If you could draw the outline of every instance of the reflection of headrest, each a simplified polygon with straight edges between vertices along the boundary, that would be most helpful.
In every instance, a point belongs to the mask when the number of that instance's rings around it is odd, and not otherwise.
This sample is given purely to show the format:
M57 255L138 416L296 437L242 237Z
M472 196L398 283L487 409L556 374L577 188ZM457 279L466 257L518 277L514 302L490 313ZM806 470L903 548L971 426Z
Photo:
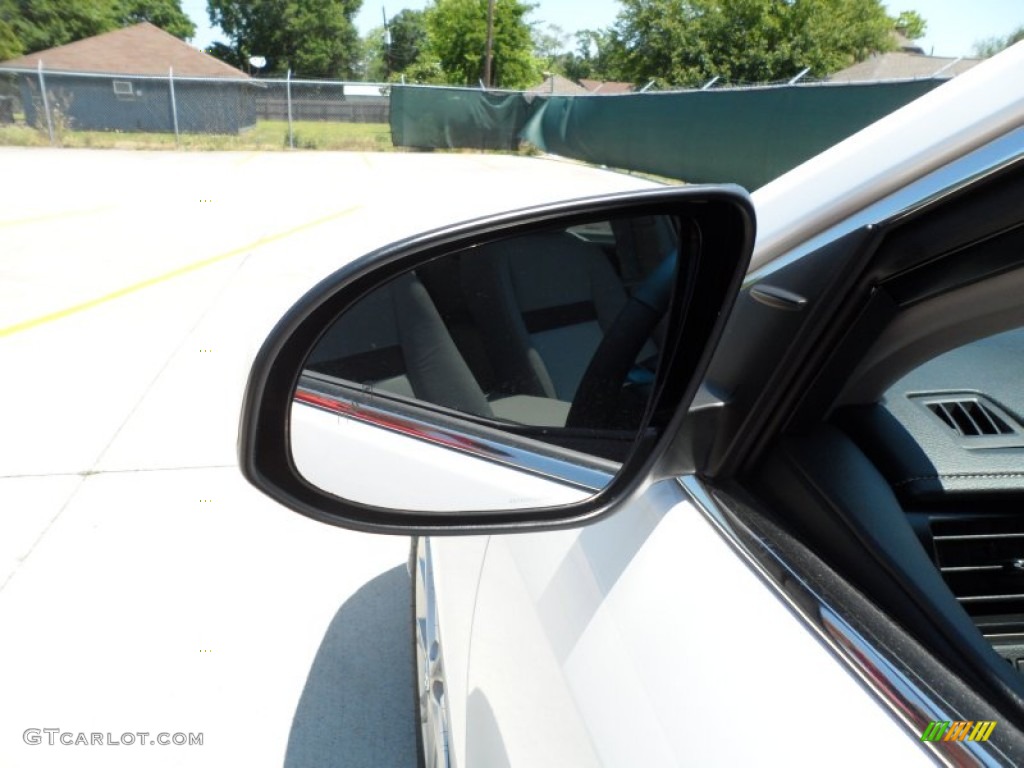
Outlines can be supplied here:
M626 293L602 248L561 231L529 235L467 251L462 258L462 280L467 301L485 338L501 383L501 390L511 394L530 394L570 401L603 335L626 303Z
M491 411L481 390L458 351L425 289L414 273L407 273L376 289L347 310L330 328L314 349L306 367L341 378L448 407L480 415L490 415Z

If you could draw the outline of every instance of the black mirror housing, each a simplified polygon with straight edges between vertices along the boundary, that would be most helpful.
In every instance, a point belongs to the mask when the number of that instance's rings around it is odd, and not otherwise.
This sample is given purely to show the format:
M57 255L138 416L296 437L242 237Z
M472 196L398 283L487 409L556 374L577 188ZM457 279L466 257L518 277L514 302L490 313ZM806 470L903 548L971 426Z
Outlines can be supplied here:
M647 484L659 456L686 415L742 282L754 243L754 213L747 194L736 186L696 186L660 189L577 200L504 214L440 229L393 244L346 265L311 289L277 324L255 358L244 396L238 439L239 460L243 475L261 491L293 510L317 520L362 531L407 535L470 534L522 531L580 525L613 512L622 501ZM634 221L660 216L673 220L686 260L675 272L674 298L662 317L647 317L664 288L637 285L621 322L614 323L583 377L566 426L525 426L456 411L349 381L336 385L331 378L309 373L311 353L335 324L362 301L411 274L453 254L485 252L494 243L525 243L545 232L568 231L615 251L592 232L595 222ZM459 426L467 428L473 442L514 453L525 439L525 451L543 464L544 469L530 468L528 474L541 475L566 465L599 475L611 455L616 461L605 482L580 481L586 495L556 495L537 505L528 494L516 504L499 501L478 508L448 507L430 498L421 510L395 496L351 498L332 492L295 461L293 410L300 395L334 419L359 414L364 422L382 423L374 408L385 403L388 430L423 436L424 413L430 430L455 430L461 444L467 442ZM605 380L627 375L613 348L635 356L637 345L608 339L641 325L646 332L659 319L663 332L657 371L645 385L647 396L642 416L627 440L601 422L597 399L618 391ZM402 483L384 454L368 467L390 483ZM566 462L558 452L582 458Z

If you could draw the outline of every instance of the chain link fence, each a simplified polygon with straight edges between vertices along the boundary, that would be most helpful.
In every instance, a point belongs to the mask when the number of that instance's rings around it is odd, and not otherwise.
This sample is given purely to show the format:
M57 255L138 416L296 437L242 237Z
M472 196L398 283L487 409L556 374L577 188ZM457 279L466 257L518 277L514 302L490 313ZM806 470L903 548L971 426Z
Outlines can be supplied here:
M42 63L37 69L0 69L0 143L86 147L235 149L460 150L518 151L525 140L528 148L589 162L694 182L731 181L755 188L946 81L939 77L868 83L810 83L800 76L777 86L725 86L713 79L700 88L674 90L645 87L634 93L565 95L550 93L300 79L180 77L170 70L164 75L103 74L47 70Z
M379 130L359 135L373 136L375 144L389 143L389 86L385 84L300 79L180 77L169 69L166 75L107 74L46 70L42 65L37 69L0 69L0 130L9 143L48 143L52 145L89 146L91 141L114 134L144 143L232 147L244 145L313 148L335 148L331 142L354 134L343 127L361 123Z

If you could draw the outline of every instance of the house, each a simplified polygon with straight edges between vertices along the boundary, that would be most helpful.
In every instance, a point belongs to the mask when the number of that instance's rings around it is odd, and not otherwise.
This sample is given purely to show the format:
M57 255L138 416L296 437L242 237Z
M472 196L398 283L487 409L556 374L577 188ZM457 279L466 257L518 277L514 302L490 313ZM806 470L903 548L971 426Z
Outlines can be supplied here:
M235 133L256 123L256 110L252 91L260 85L245 73L197 49L146 21L142 23L0 63L0 70L16 73L26 122L35 125L45 124L46 117L41 112L40 66L50 109L74 129L161 132L173 132L175 111L180 132L211 133ZM171 76L173 70L173 101Z
M631 83L582 79L577 82L558 74L545 73L545 79L541 84L529 89L527 93L548 94L565 96L586 95L614 95L634 92L634 87Z
M587 91L593 94L608 95L619 95L635 92L635 87L632 83L613 81L602 81L590 79L581 79L579 82Z
M526 92L531 93L563 96L588 95L587 89L575 82L561 75L546 73L544 81L539 85L535 86Z
M928 56L922 49L896 31L894 35L898 50L871 56L865 60L833 74L828 79L833 82L874 82L878 81L935 78L951 78L964 72L980 63L981 59Z

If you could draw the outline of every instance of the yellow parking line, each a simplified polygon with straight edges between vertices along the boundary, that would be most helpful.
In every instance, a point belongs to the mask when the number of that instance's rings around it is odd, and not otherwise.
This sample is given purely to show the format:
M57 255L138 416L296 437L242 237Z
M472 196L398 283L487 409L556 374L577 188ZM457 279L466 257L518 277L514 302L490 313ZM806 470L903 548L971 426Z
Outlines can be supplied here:
M0 337L11 335L72 315L126 295L244 253L291 236L300 232L349 215L362 206L356 205L338 212L316 219L286 230L266 236L245 245L206 259L200 260L168 272L133 284L101 296L70 307L0 329Z
M17 226L68 217L80 216L93 214L116 207L112 205L104 205L88 209L64 211L27 217L18 219L6 220L0 220L0 228L5 227Z

